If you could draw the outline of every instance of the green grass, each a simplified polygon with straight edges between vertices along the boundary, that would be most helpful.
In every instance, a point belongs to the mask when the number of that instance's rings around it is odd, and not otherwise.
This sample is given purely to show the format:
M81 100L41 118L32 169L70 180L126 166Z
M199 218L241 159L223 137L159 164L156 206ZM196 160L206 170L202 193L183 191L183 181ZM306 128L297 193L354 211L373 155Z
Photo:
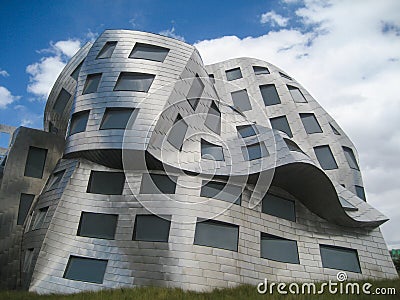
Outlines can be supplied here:
M273 295L267 294L259 295L255 286L245 285L229 289L216 289L210 292L205 293L185 291L178 289L154 287L141 287L129 289L125 289L105 290L97 292L85 292L77 294L67 295L61 295L57 294L49 295L39 295L35 293L20 291L0 291L0 300L8 299L19 300L25 299L32 300L47 300L51 299L64 300L124 300L132 299L149 300L173 299L180 300L188 299L193 300L219 300L248 299L266 299L271 300L286 299L313 299L332 300L337 299L341 300L356 299L400 299L400 279L395 280L369 281L372 285L371 292L377 287L388 287L396 289L396 295L338 295L330 295L327 291L321 295L278 295L275 288ZM360 285L368 281L359 281Z

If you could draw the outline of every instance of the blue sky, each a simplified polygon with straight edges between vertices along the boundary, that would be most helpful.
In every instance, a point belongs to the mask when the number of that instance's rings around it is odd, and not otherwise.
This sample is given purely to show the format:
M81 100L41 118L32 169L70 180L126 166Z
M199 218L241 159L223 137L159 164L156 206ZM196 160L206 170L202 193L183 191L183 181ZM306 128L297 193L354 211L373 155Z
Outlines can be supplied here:
M333 117L350 137L358 150L368 201L392 219L382 229L389 246L400 248L400 162L398 155L400 148L400 100L398 89L400 78L400 1L396 0L304 0L238 1L101 1L61 1L13 1L3 0L0 5L0 124L41 128L45 101L53 83L69 58L87 41L92 40L106 29L130 29L148 31L182 39L198 48L206 64L241 56L255 57L277 65L302 84ZM0 136L0 147L6 140Z

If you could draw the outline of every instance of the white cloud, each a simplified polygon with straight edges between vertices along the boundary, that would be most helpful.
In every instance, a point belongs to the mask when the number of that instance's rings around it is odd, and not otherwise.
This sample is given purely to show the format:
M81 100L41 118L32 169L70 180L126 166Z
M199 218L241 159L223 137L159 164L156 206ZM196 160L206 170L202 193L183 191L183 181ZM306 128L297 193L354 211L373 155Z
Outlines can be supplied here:
M50 44L50 48L40 50L39 53L50 54L50 56L41 57L40 61L27 66L26 71L30 76L27 91L33 94L43 100L47 98L55 81L69 59L78 51L81 46L81 41L74 39L71 39L63 41L59 41L55 43L51 42Z
M213 63L230 58L244 56L259 58L272 63L281 68L301 83L337 121L353 141L358 150L368 202L392 219L382 229L390 247L400 247L400 203L400 186L397 181L400 176L400 163L398 156L400 145L400 102L398 90L398 81L400 77L400 19L398 15L400 8L400 2L395 0L389 1L330 1L307 0L302 7L296 10L297 21L304 25L303 29L282 29L269 32L265 35L240 39L234 36L225 36L217 39L201 41L195 44L206 64Z
M269 23L273 26L277 25L281 27L286 27L288 23L289 19L284 17L283 16L278 14L274 11L270 11L261 15L260 21L262 24Z
M158 33L161 35L162 35L173 38L178 40L185 41L184 37L176 34L175 32L175 28L174 26L170 29L164 30Z
M2 70L0 67L0 76L7 77L9 76L9 74L6 70Z
M7 107L7 106L20 98L20 96L16 96L12 95L10 91L6 88L2 86L0 86L0 109L3 109Z

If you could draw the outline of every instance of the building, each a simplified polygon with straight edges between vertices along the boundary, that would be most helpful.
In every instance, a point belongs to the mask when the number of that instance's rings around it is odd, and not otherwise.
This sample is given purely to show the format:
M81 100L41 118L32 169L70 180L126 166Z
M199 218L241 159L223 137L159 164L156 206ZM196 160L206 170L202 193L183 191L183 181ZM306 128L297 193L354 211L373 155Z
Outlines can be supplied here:
M300 281L336 279L338 271L346 271L351 279L398 277L379 227L387 218L367 203L355 148L345 133L300 84L276 66L257 59L237 58L205 67L197 50L184 42L150 33L122 30L107 30L92 44L87 44L74 56L61 73L52 89L45 108L43 131L20 127L13 132L11 144L2 161L0 199L1 246L0 251L0 278L2 287L27 289L41 293L69 293L107 288L155 285L197 290L234 286L245 283L256 284L266 278L271 281Z

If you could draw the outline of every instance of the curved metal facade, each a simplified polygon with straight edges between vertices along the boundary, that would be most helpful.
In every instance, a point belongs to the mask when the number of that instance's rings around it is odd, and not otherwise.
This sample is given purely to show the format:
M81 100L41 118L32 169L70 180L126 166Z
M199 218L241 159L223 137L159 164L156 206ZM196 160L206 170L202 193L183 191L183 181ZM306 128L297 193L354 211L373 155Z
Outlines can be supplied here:
M256 284L266 278L271 281L322 280L334 279L341 267L326 260L325 247L353 258L354 268L346 270L351 279L374 278L391 278L397 275L378 226L388 219L367 203L360 192L363 185L355 147L338 125L320 106L302 86L278 68L266 62L249 58L237 58L205 67L198 52L193 46L180 41L150 33L122 30L107 30L91 45L85 45L64 69L50 94L45 113L45 130L63 138L69 126L64 152L48 181L36 195L23 226L22 251L15 255L22 263L13 270L22 274L22 286L38 293L69 293L107 288L155 285L197 290L234 286L245 283ZM280 243L289 247L282 247L283 256L270 250ZM84 271L92 267L96 274ZM4 237L14 234L10 229Z

